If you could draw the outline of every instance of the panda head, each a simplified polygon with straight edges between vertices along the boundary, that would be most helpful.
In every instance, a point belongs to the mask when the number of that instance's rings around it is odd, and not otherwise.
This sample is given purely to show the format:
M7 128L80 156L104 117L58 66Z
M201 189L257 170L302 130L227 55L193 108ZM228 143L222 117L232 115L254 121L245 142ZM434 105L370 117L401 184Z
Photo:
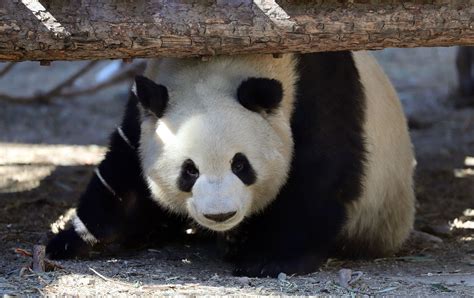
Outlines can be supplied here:
M293 95L293 61L290 56L284 62L265 55L263 60L249 57L216 58L208 62L191 59L165 59L149 66L148 77L154 78L136 77L134 93L141 106L140 156L144 173L153 197L159 204L172 211L187 215L203 226L215 231L225 231L237 226L243 219L264 208L275 198L287 178L293 148L290 124ZM154 73L157 67L160 73Z

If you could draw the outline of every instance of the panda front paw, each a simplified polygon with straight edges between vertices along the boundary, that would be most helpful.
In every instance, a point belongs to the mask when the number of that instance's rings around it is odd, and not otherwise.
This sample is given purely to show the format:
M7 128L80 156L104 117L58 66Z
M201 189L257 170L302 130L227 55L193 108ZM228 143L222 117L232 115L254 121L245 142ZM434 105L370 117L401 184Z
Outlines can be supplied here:
M282 272L288 275L305 275L316 271L322 263L323 259L322 257L315 255L306 255L290 258L281 259L275 258L267 260L265 258L258 261L244 261L237 264L233 271L233 276L263 277L276 277Z
M87 243L83 240L80 237L73 228L71 228L66 230L62 231L53 237L48 243L46 250L46 255L51 259L69 259L84 256L88 254L92 247Z

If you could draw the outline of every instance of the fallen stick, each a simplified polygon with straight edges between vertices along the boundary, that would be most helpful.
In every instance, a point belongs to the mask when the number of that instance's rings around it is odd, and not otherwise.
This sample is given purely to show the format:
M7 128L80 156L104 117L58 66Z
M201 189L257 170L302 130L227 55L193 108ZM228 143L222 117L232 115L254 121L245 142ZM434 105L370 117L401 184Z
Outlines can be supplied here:
M33 249L33 253L21 248L15 248L14 252L22 256L27 257L33 258L33 259L32 263L28 266L28 268L32 268L34 272L46 272L53 271L56 269L64 269L64 267L48 259L43 255L44 270L42 271L36 271L34 268L34 262L35 256L34 258L35 252L35 247L42 247L42 248L44 252L44 246L40 245L35 245ZM39 249L37 258L39 259L39 255L41 250L40 251Z
M105 281L113 282L113 280L104 276L94 269L90 267L89 268L90 270L98 276Z
M32 255L33 260L32 264L32 268L34 272L45 272L45 246L43 245L34 245L33 250L33 257Z

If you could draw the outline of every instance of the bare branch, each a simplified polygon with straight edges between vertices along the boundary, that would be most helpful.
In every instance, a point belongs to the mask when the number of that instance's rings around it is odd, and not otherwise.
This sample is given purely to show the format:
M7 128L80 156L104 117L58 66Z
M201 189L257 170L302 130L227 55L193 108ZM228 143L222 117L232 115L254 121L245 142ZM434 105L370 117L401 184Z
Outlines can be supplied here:
M62 82L55 87L45 93L37 94L33 96L13 96L6 94L0 94L0 101L3 101L15 104L49 103L54 99L59 97L68 98L91 94L115 85L127 80L142 71L145 63L141 62L132 64L126 66L119 72L106 81L80 89L76 89L66 90L66 87L71 86L74 82L76 80L90 70L97 64L97 61L92 61Z
M49 91L45 94L44 93L43 97L53 97L61 93L62 90L70 86L80 77L85 74L95 66L99 61L95 60L97 61L91 61L89 62L82 68L65 80Z
M11 62L9 63L1 70L0 71L0 78L7 74L16 64L17 63Z
M60 95L63 97L80 96L94 93L117 84L123 81L127 80L131 78L137 74L137 69L141 68L139 65L134 67L125 69L108 80L93 86L80 90L74 90L68 93L66 92Z

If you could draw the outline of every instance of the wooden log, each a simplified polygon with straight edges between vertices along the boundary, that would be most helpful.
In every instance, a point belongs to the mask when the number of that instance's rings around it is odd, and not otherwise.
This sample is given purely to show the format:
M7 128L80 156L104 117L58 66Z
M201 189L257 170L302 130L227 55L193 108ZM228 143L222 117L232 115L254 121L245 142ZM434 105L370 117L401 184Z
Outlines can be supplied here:
M0 61L43 60L72 60L169 56L181 57L190 56L210 56L220 54L267 53L302 52L372 49L391 47L446 46L455 45L474 45L473 0L395 1L354 0L350 1L328 0L300 1L248 0L28 0L0 0Z

